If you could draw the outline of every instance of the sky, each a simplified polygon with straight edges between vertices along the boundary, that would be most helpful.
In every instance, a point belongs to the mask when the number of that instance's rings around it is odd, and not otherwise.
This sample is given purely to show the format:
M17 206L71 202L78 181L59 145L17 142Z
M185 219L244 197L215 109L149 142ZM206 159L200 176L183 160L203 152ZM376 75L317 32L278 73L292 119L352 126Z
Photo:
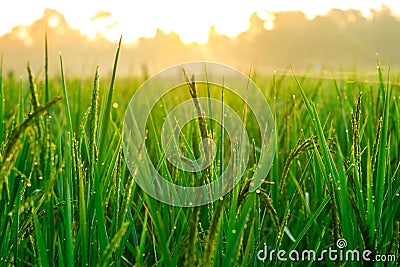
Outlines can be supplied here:
M90 38L95 38L98 33L115 43L122 34L124 42L131 43L142 37L153 37L158 28L165 33L176 32L184 43L196 42L201 43L207 42L210 27L214 26L217 32L231 37L247 30L249 26L249 18L256 11L262 19L267 20L266 26L273 27L273 12L296 10L303 11L310 18L327 13L331 8L360 10L365 17L369 17L370 9L378 11L383 4L389 7L393 13L400 16L400 1L396 0L377 1L373 0L288 0L200 0L196 1L188 0L143 0L139 1L105 0L71 0L67 1L51 0L34 1L30 0L13 0L2 4L0 11L0 36L6 33L19 25L28 25L40 18L46 8L53 9L63 14L67 22L71 27L79 30ZM54 20L52 25L56 27L58 22Z

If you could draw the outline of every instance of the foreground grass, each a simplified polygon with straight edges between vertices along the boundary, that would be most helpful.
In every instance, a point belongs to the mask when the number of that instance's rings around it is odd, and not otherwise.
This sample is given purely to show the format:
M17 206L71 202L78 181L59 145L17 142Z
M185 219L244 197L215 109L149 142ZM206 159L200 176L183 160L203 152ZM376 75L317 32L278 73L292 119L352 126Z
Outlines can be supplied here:
M248 133L254 141L251 164L241 182L224 198L207 206L192 208L171 207L148 197L135 183L125 164L121 146L121 133L124 111L134 90L141 83L140 79L115 80L117 57L112 76L100 81L98 69L90 82L65 76L61 60L61 76L49 79L46 68L43 77L34 78L30 73L24 81L4 80L0 73L0 133L1 152L0 163L0 265L85 266L131 266L194 266L198 265L213 266L307 265L314 262L281 262L276 258L262 262L256 254L267 246L269 250L315 250L319 252L330 247L336 248L336 242L343 237L348 243L346 249L371 250L375 254L394 254L397 261L399 256L400 186L400 93L397 76L383 73L379 65L375 82L367 83L356 72L332 79L297 77L292 74L253 77L263 90L272 108L276 124L277 150L272 169L259 191L247 192L252 175L252 165L257 162L257 127L252 121L251 111L246 116ZM160 173L177 183L197 182L198 174L192 176L177 171L166 162L157 134L163 118L181 99L190 98L189 90L169 96L152 115L146 144ZM200 131L208 131L219 147L233 145L224 142L224 134L218 126L208 121L205 130L194 121L182 129L184 140L182 146L194 152L186 157L197 156ZM230 156L218 154L210 175L221 173L220 163ZM227 94L224 101L237 107L238 114L243 114L244 104L235 100ZM346 262L339 260L335 262L325 259L324 264L331 267ZM198 87L198 94L208 96L207 88ZM359 262L347 262L357 267ZM221 98L216 92L212 97Z

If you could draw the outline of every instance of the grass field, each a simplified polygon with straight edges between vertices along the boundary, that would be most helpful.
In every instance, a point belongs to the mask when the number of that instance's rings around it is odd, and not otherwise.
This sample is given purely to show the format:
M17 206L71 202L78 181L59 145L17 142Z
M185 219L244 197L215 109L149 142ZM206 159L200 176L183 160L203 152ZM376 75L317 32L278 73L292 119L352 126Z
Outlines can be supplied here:
M0 74L0 147L0 266L23 266L241 266L312 265L339 266L382 265L395 266L399 263L400 183L400 95L398 72L378 67L375 76L367 78L356 72L312 75L296 75L296 70L281 74L251 74L254 80L263 91L270 105L276 123L276 153L271 170L262 186L255 192L248 191L253 172L252 167L257 161L258 131L250 113L243 112L246 106L227 94L225 101L235 107L244 120L248 119L247 130L254 143L250 151L251 159L243 178L235 188L222 199L208 205L192 208L168 206L150 197L137 186L125 163L121 139L125 110L132 95L143 81L139 76L116 80L117 59L112 76L103 76L95 69L93 79L70 77L64 71L60 56L60 75L48 78L47 61L43 70L31 70L42 74L35 78L30 71L22 80L8 79L4 74ZM190 99L189 89L168 97L166 106L155 110L148 125L149 135L145 144L160 173L177 183L198 182L202 173L186 174L177 171L167 163L157 136L163 118L180 99ZM263 249L293 251L314 250L319 253L330 248L338 249L339 242L346 242L344 250L371 250L370 259L383 254L389 262L361 262L339 259L281 261L276 254L262 262ZM203 130L213 137L219 147L233 145L223 141L223 134L216 124L207 120L205 129L195 120L183 128L183 146L198 156L198 145ZM210 178L221 172L220 163L230 156L218 154L214 164L208 171ZM199 87L199 95L207 96L207 89Z

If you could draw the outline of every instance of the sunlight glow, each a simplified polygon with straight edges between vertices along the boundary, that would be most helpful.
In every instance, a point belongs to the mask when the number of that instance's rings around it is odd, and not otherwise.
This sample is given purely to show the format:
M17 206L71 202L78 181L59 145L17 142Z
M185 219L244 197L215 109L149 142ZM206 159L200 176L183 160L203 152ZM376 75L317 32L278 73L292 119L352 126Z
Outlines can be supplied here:
M364 16L368 17L371 10L380 10L382 4L388 6L394 14L400 15L400 2L394 0L380 1L373 0L369 1L358 0L352 1L347 0L327 1L304 0L300 1L296 0L250 0L246 1L238 0L223 0L183 1L179 0L161 1L154 0L129 2L120 0L114 1L100 0L76 1L78 0L62 1L47 0L41 1L17 0L9 2L0 9L0 16L2 20L0 27L0 35L7 33L14 27L18 25L28 25L37 19L41 17L45 8L53 9L63 14L68 24L73 28L79 29L82 33L91 38L101 35L111 41L116 41L122 33L124 37L124 42L129 43L137 40L142 37L154 37L158 28L165 33L176 32L184 43L198 42L203 44L207 42L210 27L214 26L217 32L231 37L245 31L249 28L249 19L254 12L258 12L260 17L266 14L272 14L279 11L298 10L303 12L310 18L327 13L331 8L350 9L360 10ZM265 29L273 29L273 16L266 18ZM57 27L60 22L53 18L50 22L50 27Z

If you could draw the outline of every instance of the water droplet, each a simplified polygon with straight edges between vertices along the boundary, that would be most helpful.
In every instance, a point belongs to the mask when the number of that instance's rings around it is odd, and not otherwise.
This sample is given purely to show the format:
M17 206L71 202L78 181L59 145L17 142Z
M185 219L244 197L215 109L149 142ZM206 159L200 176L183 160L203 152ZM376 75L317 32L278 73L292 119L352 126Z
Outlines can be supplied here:
M27 187L31 187L31 183L27 183Z
M236 234L236 230L234 228L232 231L233 234Z
M257 194L260 194L261 192L258 188L256 191Z
M39 180L42 180L43 178L43 176L39 176Z

